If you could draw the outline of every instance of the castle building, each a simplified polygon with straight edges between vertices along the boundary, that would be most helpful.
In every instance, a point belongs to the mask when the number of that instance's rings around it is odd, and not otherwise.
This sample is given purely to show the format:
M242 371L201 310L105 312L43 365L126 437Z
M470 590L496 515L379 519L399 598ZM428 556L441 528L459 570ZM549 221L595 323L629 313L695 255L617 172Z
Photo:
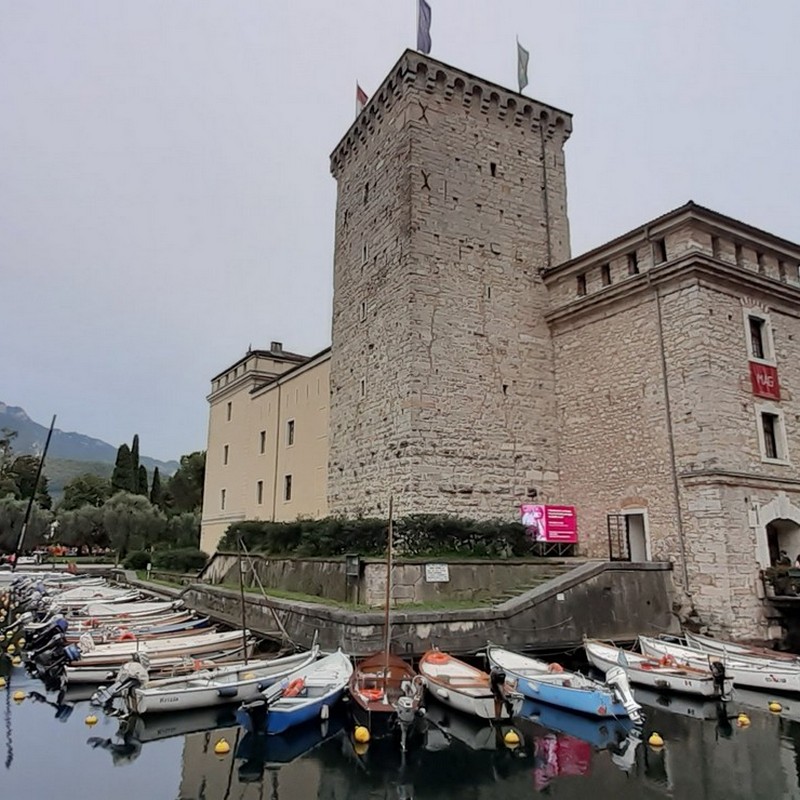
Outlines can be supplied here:
M212 552L231 521L385 513L390 494L399 513L447 513L472 517L517 519L521 502L564 503L577 507L581 552L592 557L673 560L676 580L712 627L737 632L752 630L760 611L758 575L783 551L800 554L800 475L792 460L800 458L800 358L800 246L690 203L581 256L570 258L564 147L572 127L570 115L412 51L405 52L330 156L337 185L332 348L310 358L284 353L279 345L249 354L212 380L202 546Z

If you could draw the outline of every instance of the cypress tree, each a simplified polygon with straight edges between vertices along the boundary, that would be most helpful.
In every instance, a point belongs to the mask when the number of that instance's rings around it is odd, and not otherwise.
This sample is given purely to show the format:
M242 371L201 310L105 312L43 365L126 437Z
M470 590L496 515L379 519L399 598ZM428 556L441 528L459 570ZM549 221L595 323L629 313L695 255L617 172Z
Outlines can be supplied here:
M150 502L154 505L160 507L162 502L162 492L159 467L155 466L153 474L150 492Z
M115 493L120 491L135 492L136 478L132 467L131 452L127 444L122 444L118 450L114 469L112 475L112 488Z
M136 493L148 497L148 477L146 468L144 465L140 465L138 470L137 489Z
M131 446L131 466L134 478L134 483L133 492L139 494L143 493L141 488L138 483L140 474L139 439L138 434L135 434ZM146 486L144 492L146 495Z

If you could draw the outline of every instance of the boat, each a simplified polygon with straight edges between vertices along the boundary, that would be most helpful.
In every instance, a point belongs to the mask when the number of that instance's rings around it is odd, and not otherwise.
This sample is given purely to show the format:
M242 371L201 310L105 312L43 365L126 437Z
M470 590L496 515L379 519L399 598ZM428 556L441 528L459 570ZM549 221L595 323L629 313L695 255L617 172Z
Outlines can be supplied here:
M518 727L510 721L497 724L487 720L463 713L441 704L431 704L426 710L426 719L432 730L444 736L444 742L437 737L431 737L429 730L427 749L434 750L449 747L452 739L457 740L473 751L483 750L488 751L502 750L508 747L503 739L508 732L513 731L518 737L517 748L523 752L526 748L526 738Z
M317 660L320 649L315 646L312 650L269 660L247 661L224 667L198 670L187 677L180 677L149 680L146 669L143 676L139 669L132 672L129 665L124 665L120 671L113 686L98 691L92 698L95 705L108 705L118 696L128 713L143 715L154 713L174 712L234 703L252 696L253 692L267 688L298 669L302 669Z
M685 636L686 643L693 648L717 655L740 656L764 658L785 663L796 664L800 663L800 656L771 649L716 639L686 631Z
M585 652L590 663L599 670L605 673L614 667L621 666L632 683L647 686L661 690L679 692L707 697L729 697L733 687L733 680L724 674L724 667L720 664L712 669L710 665L703 670L686 665L663 664L658 660L596 640L586 639L584 643Z
M107 603L83 603L77 611L68 616L78 618L87 618L90 625L103 623L110 618L121 620L148 617L157 617L163 614L176 612L183 609L183 600L175 601L139 601Z
M405 750L409 735L421 714L424 694L424 682L411 665L398 656L391 654L391 622L390 613L392 593L393 507L393 498L389 497L389 504L384 635L384 649L364 659L357 662L348 687L351 700L352 715L356 724L367 728L372 739L385 738L399 733L401 749Z
M768 658L763 656L724 654L712 654L688 645L687 640L674 637L667 639L639 636L639 645L642 653L652 658L670 660L702 669L708 665L710 659L722 660L726 674L732 678L736 687L740 685L763 690L795 693L800 692L800 664Z
M349 683L349 694L352 701L351 712L356 724L364 726L368 729L372 738L382 738L399 732L401 739L401 747L405 748L410 729L421 714L424 691L424 681L407 662L395 655L382 651L358 662Z
M252 699L242 704L237 712L237 721L248 732L279 734L289 729L315 719L327 719L333 706L341 699L353 673L353 667L349 657L339 650L291 673L279 683L259 693Z
M495 668L490 674L437 649L424 653L419 664L419 670L431 695L442 703L465 713L492 720L513 718L522 706L523 697L507 679L505 674Z
M634 698L624 671L620 668L610 668L606 675L606 685L576 672L566 671L560 664L547 662L489 644L486 652L490 664L503 672L516 682L516 689L529 699L597 717L630 717L633 722L641 723L645 720L641 707Z

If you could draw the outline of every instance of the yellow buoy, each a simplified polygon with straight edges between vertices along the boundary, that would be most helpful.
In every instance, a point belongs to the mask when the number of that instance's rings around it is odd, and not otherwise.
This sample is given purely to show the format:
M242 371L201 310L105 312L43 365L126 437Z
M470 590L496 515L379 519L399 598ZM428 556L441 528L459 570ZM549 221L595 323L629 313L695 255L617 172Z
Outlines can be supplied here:
M657 732L652 732L648 740L648 744L652 747L659 748L664 746L664 741L661 735Z
M93 726L97 724L98 720L97 716L92 714L87 716L84 721L87 726Z
M12 697L15 702L20 703L26 698L25 691L17 690Z
M23 648L25 644L25 639L20 637L17 641L17 645L19 649Z
M740 713L737 718L736 722L739 727L748 727L750 724L750 719L748 715L744 713Z
M17 650L13 644L9 644L6 649L8 654L11 655Z
M21 665L22 663L20 656L14 656L12 659L12 666L17 667Z
M370 733L368 729L364 726L359 725L355 727L354 734L354 738L357 743L365 744L370 741Z
M215 744L214 749L214 753L218 755L224 755L230 752L230 745L225 738L220 738Z
M773 700L768 703L768 710L774 713L778 713L783 710L781 704Z
M503 738L504 742L507 747L512 748L519 746L520 742L520 737L518 733L514 730L508 730L505 734Z
M354 751L357 755L362 756L366 754L369 748L368 743L358 743L358 742L354 744Z
M6 680L4 677L0 676L0 688L5 688L6 684Z

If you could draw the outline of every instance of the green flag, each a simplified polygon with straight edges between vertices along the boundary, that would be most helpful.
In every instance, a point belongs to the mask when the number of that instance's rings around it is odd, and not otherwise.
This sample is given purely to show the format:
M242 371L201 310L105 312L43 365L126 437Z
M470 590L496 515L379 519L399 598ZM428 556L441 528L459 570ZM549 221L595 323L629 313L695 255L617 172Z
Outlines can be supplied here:
M529 52L517 40L518 60L518 83L520 93L528 84L528 72Z

